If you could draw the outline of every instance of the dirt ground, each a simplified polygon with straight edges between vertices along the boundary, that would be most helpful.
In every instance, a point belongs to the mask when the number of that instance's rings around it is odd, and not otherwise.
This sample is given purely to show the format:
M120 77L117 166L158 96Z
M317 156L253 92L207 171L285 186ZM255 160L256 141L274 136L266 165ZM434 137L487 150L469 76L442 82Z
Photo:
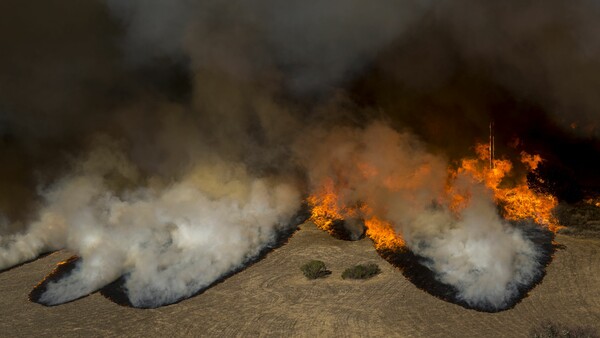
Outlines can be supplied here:
M45 307L27 300L29 292L59 262L71 256L68 252L58 252L0 274L0 337L31 336L270 336L350 337L357 336L398 337L525 337L531 327L546 319L569 324L587 325L600 329L600 240L576 238L558 234L557 241L566 247L557 251L544 279L526 298L513 309L493 314L474 311L440 300L417 288L405 279L401 273L378 256L368 238L355 242L336 240L307 222L284 246L268 254L266 258L199 295L176 304L156 309L141 310L117 305L97 293L71 303L53 307ZM348 265L375 262L382 268L382 273L370 280L362 281L341 280L341 273ZM322 259L333 273L327 278L313 281L305 279L298 267L310 259Z

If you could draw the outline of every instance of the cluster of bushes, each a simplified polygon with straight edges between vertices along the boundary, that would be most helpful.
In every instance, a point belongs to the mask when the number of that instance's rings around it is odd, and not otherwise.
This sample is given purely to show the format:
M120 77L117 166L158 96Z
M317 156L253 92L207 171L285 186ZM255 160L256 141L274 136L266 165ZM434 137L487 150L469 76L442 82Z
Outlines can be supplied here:
M380 273L381 271L377 264L370 263L364 265L360 264L347 268L342 274L342 279L368 279ZM299 267L307 279L315 279L327 276L332 272L327 269L325 263L319 260L312 260Z
M363 265L359 264L346 269L342 274L342 279L367 279L372 277L380 273L381 271L377 264L369 263L370 264Z
M309 279L315 279L327 276L327 275L331 274L331 271L327 270L324 262L317 260L312 260L301 266L301 270L305 276Z
M596 330L592 328L588 327L578 326L569 326L562 324L547 321L533 328L530 333L530 337L535 338L600 338L600 336Z

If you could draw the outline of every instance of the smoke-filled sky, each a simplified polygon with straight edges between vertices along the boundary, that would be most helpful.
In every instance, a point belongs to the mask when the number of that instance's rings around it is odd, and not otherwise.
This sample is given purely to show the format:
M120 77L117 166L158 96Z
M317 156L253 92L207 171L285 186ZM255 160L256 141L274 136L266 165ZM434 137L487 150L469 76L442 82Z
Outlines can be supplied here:
M388 148L387 140L363 140L374 129L419 145L381 153L382 168L415 168L403 159L431 158L439 178L447 163L471 151L475 141L486 140L490 119L496 121L499 150L516 147L538 152L585 185L600 187L593 163L600 150L600 98L594 91L600 87L600 47L599 26L600 2L595 0L551 1L400 0L252 1L131 0L49 1L2 0L0 8L0 268L6 268L50 250L68 248L82 257L80 265L68 279L50 287L43 300L55 304L84 295L126 274L128 294L134 306L157 306L188 296L249 259L287 227L302 200L329 169L336 154L348 146L373 147L372 155ZM383 199L377 183L357 182L355 199L371 200L395 211L384 216L398 223L398 231L410 236L421 217L406 209L406 198ZM525 239L489 214L491 206L483 202L475 208L488 215L490 233L507 238L496 244L514 248L505 260L535 256ZM513 269L503 262L505 285L489 288L461 280L447 283L468 286L463 293L473 299L502 303L502 297L484 294L506 289L515 271L531 272L531 261ZM442 251L420 252L435 260L458 236L489 244L484 232L470 229L478 222L460 225L457 232L435 224L428 228L446 233L444 243L428 243ZM431 191L441 187L421 186L401 193L429 200ZM457 263L438 260L433 268L447 279Z

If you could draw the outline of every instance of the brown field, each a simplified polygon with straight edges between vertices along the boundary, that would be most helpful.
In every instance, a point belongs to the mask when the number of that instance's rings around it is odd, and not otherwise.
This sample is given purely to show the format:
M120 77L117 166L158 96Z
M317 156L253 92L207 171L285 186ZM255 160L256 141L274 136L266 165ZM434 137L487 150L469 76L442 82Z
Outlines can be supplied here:
M268 254L266 258L199 295L176 304L156 309L141 310L117 305L97 293L71 303L53 307L47 307L28 301L28 293L59 262L69 257L69 253L61 251L0 274L0 337L29 336L305 336L449 337L526 337L531 327L546 319L567 324L592 326L600 329L600 240L557 235L557 241L565 247L557 251L544 279L523 301L510 310L492 314L469 310L433 297L407 281L400 272L378 256L369 239L353 242L337 240L307 222L284 246ZM383 272L369 281L341 280L341 272L351 265L370 262L378 263ZM326 263L332 274L324 279L309 281L298 268L309 259L319 259Z

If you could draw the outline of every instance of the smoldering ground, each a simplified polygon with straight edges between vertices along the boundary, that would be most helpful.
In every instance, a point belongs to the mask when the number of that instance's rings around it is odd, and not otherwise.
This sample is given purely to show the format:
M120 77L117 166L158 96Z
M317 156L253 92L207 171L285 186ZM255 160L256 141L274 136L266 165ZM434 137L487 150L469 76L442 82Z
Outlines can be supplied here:
M1 268L5 268L49 250L68 248L82 257L80 266L68 277L51 286L43 296L47 303L60 303L89 293L127 273L126 285L133 304L163 305L190 294L233 269L270 242L300 206L302 196L311 192L312 179L331 166L336 154L369 133L373 120L385 121L385 135L422 144L408 153L436 164L434 183L439 181L443 165L486 136L490 116L507 126L526 120L524 132L540 121L526 119L534 111L549 126L536 135L521 136L524 146L543 145L551 130L560 130L575 146L583 142L598 153L598 119L595 89L598 47L594 16L599 11L596 1L507 2L445 1L269 1L59 1L32 3L8 0L0 3L0 40L4 49L0 56L0 184ZM408 240L411 249L430 257L441 281L460 287L467 300L500 303L516 279L535 274L534 251L526 238L499 218L484 191L465 224L453 226L444 213L425 210L432 186L403 191L400 198L374 199ZM468 237L480 258L508 247L500 262L473 263L480 272L475 283L463 281L471 275L461 273L472 254L458 238ZM406 154L403 149L368 158L387 168L402 168ZM381 185L357 181L354 199L368 200L380 194ZM338 136L337 128L349 128L345 138L304 148L297 146L307 139ZM561 163L567 151L551 147L542 149ZM417 209L407 209L408 194L424 200ZM489 264L499 264L501 279L485 272ZM446 250L464 258L452 262L439 258ZM497 107L512 107L521 114L505 114ZM508 129L500 131L506 142L514 136ZM491 232L506 240L488 242ZM371 153L387 149L386 140ZM324 156L312 156L321 147Z

